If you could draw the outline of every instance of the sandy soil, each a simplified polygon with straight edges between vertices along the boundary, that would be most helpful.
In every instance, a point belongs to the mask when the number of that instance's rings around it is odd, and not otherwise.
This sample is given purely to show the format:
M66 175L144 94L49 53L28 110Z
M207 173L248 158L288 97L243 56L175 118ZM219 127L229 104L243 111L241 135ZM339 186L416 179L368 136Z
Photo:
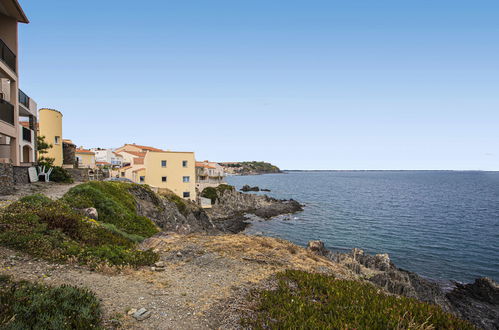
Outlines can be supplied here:
M118 274L112 274L103 269L95 271L76 265L59 265L38 260L0 247L0 274L10 274L16 280L24 279L43 282L52 285L69 284L86 287L94 291L102 301L107 326L118 325L122 328L131 329L199 329L228 328L236 326L237 319L231 319L238 307L229 306L235 295L239 295L246 289L254 287L277 272L289 268L329 273L334 273L336 277L352 278L352 274L341 266L288 242L271 238L240 235L228 235L216 236L194 235L185 236L163 233L144 242L142 247L155 249L161 255L161 259L165 264L165 270L161 272L152 271L149 267L136 270L125 270ZM151 317L143 321L137 321L126 313L131 309L146 308L152 312Z

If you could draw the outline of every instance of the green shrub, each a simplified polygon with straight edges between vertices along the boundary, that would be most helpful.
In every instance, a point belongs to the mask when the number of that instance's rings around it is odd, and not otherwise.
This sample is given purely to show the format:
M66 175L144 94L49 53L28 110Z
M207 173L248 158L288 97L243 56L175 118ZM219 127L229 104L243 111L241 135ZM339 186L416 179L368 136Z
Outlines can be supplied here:
M212 204L214 204L220 195L221 195L226 191L233 191L235 187L226 184L222 184L215 188L213 187L208 187L204 189L201 193L201 197L207 198L210 199Z
M137 215L136 210L135 201L132 195L129 191L133 184L118 182L98 182L94 181L75 186L64 195L64 201L73 207L78 208L82 208L95 207L99 214L99 221L106 223L113 224L116 228L129 234L145 237L149 237L155 234L159 231L155 224L149 219L145 217Z
M25 196L19 200L20 202L31 205L35 207L40 206L44 206L49 204L53 202L51 199L46 196L42 194L35 194L33 195Z
M112 265L125 265L140 266L155 262L156 254L150 251L139 251L135 249L136 243L143 239L141 236L126 233L110 224L104 224L92 219L88 219L61 201L46 201L39 196L31 196L23 201L13 203L0 213L0 245L22 251L41 258L52 260L64 260L70 257L76 257L82 263L106 262ZM40 200L47 204L41 205Z
M288 270L277 275L278 285L276 290L255 292L252 297L258 303L254 314L243 319L242 325L257 329L402 329L432 326L437 329L475 329L470 324L442 311L438 306L419 302L415 299L386 295L382 293L371 284L356 281L338 280L326 275L308 273L301 271Z
M50 175L50 181L64 183L71 183L74 181L67 170L59 166L52 166L52 171Z
M7 277L0 277L0 329L99 329L102 314L98 298L89 290L65 285L53 288L47 286L25 282L11 282Z

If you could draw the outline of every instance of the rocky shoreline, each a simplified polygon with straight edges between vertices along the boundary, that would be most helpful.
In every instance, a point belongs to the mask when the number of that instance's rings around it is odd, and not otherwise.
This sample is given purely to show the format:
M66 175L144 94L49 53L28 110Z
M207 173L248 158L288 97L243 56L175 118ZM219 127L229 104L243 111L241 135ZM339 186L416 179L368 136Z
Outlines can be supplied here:
M334 252L326 249L322 241L310 241L307 248L316 254L327 258L351 270L365 280L370 282L388 292L394 294L414 298L421 301L438 305L444 310L472 323L477 327L488 330L499 329L499 285L489 278L480 278L469 284L454 283L454 288L447 292L437 283L422 277L415 273L396 267L390 259L388 254L370 255L359 249L354 249L349 253Z

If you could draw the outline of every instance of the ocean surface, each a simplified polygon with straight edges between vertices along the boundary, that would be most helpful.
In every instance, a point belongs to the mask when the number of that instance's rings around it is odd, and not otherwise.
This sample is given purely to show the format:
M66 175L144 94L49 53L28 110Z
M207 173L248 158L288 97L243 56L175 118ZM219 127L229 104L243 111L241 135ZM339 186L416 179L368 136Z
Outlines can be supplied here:
M271 189L270 195L277 198L295 199L306 205L304 211L290 216L281 216L268 221L255 220L247 230L247 234L260 234L283 238L304 246L310 240L321 239L329 249L347 251L357 246L369 253L389 253L391 259L397 266L438 281L454 280L468 283L478 277L487 276L499 282L499 172L404 171L355 171L291 172L287 173L252 176L233 176L227 178L228 183L240 188L245 184Z

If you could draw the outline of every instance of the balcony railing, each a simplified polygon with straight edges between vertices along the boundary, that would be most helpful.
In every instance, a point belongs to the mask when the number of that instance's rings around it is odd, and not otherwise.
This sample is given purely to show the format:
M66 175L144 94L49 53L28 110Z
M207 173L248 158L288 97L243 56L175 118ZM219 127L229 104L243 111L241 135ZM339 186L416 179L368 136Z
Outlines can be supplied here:
M8 123L12 125L14 125L14 106L8 102L2 99L0 99L0 120L1 120Z
M0 38L0 59L4 62L15 72L16 70L16 56L4 42Z
M30 99L23 91L19 89L19 103L23 104L27 109L30 109L29 105L29 101Z
M22 127L23 140L28 142L32 142L32 137L31 130L25 127Z

